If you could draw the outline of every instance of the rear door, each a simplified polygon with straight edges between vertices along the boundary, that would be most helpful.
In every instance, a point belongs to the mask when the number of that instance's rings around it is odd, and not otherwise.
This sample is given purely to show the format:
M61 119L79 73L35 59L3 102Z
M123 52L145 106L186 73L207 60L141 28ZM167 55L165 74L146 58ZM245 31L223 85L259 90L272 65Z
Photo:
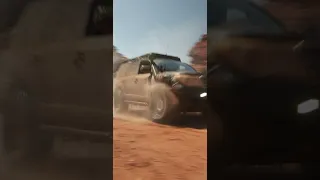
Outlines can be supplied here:
M131 62L126 64L127 66L125 74L125 76L122 80L123 85L124 89L124 93L126 101L138 101L139 97L139 92L138 81L137 74L138 76L139 61L133 61Z
M137 97L139 102L143 102L144 103L148 102L148 94L150 87L151 72L144 72L140 71L140 67L141 69L142 65L146 65L151 67L151 63L147 60L143 60L139 63L138 74L136 77L136 81L135 79L137 86L137 93L138 97Z

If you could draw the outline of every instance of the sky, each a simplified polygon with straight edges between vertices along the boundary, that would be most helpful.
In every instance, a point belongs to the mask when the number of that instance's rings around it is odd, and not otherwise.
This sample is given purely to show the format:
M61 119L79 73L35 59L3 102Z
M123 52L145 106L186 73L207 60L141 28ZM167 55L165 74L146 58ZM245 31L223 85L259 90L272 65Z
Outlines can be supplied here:
M137 57L144 54L153 52L166 54L180 57L182 61L189 62L190 58L187 53L200 38L202 34L206 34L207 30L207 0L114 0L113 13L114 18L113 33L113 44L118 48L119 52L129 58Z

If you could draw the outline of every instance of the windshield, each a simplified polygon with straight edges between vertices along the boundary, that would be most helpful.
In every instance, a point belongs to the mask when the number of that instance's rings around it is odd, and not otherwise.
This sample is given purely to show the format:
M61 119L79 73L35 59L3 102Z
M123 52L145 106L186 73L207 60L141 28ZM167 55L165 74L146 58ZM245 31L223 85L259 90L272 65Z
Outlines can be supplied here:
M161 58L162 59L157 59L153 60L153 61L157 67L159 71L164 72L182 72L197 73L195 69L194 69L189 65L185 63L183 63L179 61L169 59L165 59Z
M222 31L231 33L252 34L282 34L285 30L282 24L281 24L268 13L257 5L248 1L236 1L230 0L224 3L220 2L219 4L210 4L208 1L208 5L211 10L208 13L208 22L209 28L219 27L219 30Z

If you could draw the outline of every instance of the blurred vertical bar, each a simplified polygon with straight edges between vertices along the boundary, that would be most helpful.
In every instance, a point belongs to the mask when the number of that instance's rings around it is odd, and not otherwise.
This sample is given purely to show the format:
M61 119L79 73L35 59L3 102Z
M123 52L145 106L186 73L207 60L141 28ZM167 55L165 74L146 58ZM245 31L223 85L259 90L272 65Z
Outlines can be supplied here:
M32 100L36 99L36 105L27 103L22 106L29 111L29 107L35 105L32 118L21 117L24 121L23 129L33 135L39 129L41 133L38 137L45 137L42 133L55 135L47 139L45 143L54 145L50 150L50 157L36 165L25 161L19 156L16 161L12 160L11 154L4 151L6 144L0 141L0 180L4 173L14 177L26 179L30 176L34 179L40 178L44 173L49 179L58 176L71 177L75 176L79 179L112 179L112 173L112 124L112 78L111 67L112 27L112 13L99 20L109 31L101 30L99 36L95 33L86 33L88 26L93 29L100 28L93 21L90 14L100 6L107 6L112 9L112 0L0 0L0 58L1 62L0 81L0 95L6 97L7 89L3 88L3 83L18 85L17 90L23 90L28 89L32 95ZM8 133L0 130L0 138L10 138L14 141L22 141L25 137L18 131L8 135ZM11 172L1 172L1 165L9 167ZM4 162L2 155L10 159L10 163ZM24 148L14 147L23 154ZM12 112L16 113L15 107L9 107ZM29 128L24 124L32 124L33 128ZM104 142L106 136L108 143ZM11 83L4 82L8 79ZM74 142L69 143L69 139Z

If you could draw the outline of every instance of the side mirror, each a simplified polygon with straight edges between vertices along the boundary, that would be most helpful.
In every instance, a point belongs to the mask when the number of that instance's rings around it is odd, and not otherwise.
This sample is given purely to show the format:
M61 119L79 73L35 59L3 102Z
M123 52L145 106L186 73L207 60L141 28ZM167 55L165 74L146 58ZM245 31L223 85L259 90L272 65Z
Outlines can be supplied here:
M139 72L140 74L144 74L151 73L151 66L149 65L141 65L140 70L139 68Z

